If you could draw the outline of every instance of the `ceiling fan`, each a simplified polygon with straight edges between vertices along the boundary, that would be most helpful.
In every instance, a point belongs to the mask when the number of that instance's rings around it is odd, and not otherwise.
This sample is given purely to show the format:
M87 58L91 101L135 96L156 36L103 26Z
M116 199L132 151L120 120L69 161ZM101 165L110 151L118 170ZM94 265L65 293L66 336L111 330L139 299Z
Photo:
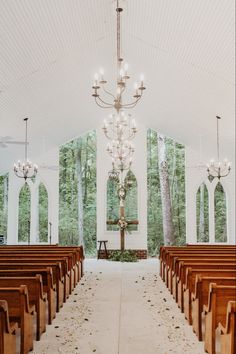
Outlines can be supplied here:
M7 148L9 144L10 145L25 145L25 142L23 141L19 141L13 140L13 138L9 136L3 136L5 137L0 137L0 147L3 148Z
M40 169L43 169L55 171L59 171L59 165L48 165L44 163L43 163L39 165Z

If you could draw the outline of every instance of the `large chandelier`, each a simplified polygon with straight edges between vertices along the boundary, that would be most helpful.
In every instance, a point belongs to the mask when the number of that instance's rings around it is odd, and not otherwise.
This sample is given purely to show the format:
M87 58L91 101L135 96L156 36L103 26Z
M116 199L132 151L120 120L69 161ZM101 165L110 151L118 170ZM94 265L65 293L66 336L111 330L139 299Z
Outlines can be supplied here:
M112 164L113 168L109 175L118 177L117 176L120 170L122 176L123 171L130 169L132 162L132 157L134 153L134 146L131 140L135 137L137 130L135 119L132 119L131 115L126 115L124 110L135 107L141 98L145 87L143 81L143 77L140 78L140 83L135 85L135 91L132 99L128 102L124 102L123 95L127 87L127 82L130 78L128 71L128 64L126 64L121 56L121 28L120 21L121 13L123 10L119 5L119 0L117 0L116 17L117 15L117 76L115 86L116 87L115 94L109 91L106 86L107 82L102 69L99 74L95 74L95 78L92 95L94 98L97 105L102 108L113 108L116 110L116 114L109 115L109 118L104 120L103 130L105 135L110 141L107 146L107 151L112 159Z
M37 165L32 163L28 158L28 118L24 118L23 120L25 121L25 159L22 163L19 159L18 162L14 164L14 171L16 176L20 178L24 178L26 183L28 178L32 178L36 177L38 171L38 167Z
M93 92L92 96L94 97L95 101L99 107L104 108L115 108L117 112L125 108L129 109L135 107L141 98L145 88L142 75L140 78L140 83L134 85L135 87L133 98L130 102L124 102L122 98L125 91L127 87L127 82L130 78L128 71L128 64L124 62L123 58L121 56L121 33L120 16L123 9L119 5L119 0L117 0L117 6L116 10L117 16L117 68L116 91L115 93L110 92L106 87L107 82L104 77L104 73L101 68L99 75L97 72L95 75L95 80L93 86Z
M208 177L212 180L217 177L219 179L223 177L227 177L230 172L231 168L231 163L225 158L223 162L221 161L220 160L220 150L219 131L219 121L221 118L222 117L216 116L217 124L217 132L216 136L217 144L217 161L216 161L213 159L211 159L207 166Z

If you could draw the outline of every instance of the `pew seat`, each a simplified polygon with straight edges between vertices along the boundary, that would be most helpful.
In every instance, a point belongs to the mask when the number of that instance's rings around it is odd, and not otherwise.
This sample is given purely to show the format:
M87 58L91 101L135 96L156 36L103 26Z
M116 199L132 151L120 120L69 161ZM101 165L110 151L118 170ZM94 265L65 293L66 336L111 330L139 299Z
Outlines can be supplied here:
M29 300L27 287L24 284L19 287L9 288L0 288L0 300L6 300L8 304L9 317L10 321L17 322L20 328L20 354L26 354L33 349L33 321L34 317L35 307L29 305Z
M236 301L229 301L227 307L226 322L224 327L221 322L218 326L219 327L220 333L220 353L223 354L235 354L236 352Z
M41 336L46 330L46 295L43 291L42 277L39 273L34 277L0 277L0 288L7 287L17 287L21 285L26 285L28 290L29 298L29 304L35 306L36 314L36 340L40 340Z
M15 354L16 352L16 331L18 327L17 323L15 322L10 322L9 320L8 305L6 300L0 300L0 353L3 354Z
M205 315L205 336L204 347L205 351L209 354L215 354L216 338L216 329L220 322L225 328L226 324L226 315L228 303L230 301L236 301L236 286L230 286L218 285L215 283L211 283L210 286L209 291L208 304L203 306L203 311Z

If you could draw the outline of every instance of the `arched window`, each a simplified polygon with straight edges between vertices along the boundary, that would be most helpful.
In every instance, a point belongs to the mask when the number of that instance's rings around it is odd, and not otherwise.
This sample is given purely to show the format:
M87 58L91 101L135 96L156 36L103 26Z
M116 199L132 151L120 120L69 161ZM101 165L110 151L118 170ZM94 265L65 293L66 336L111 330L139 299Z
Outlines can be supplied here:
M39 231L39 242L48 242L48 193L46 188L43 183L40 183L38 189L39 197L38 201L39 205L38 213L39 212L38 216L39 218L39 225L38 223Z
M1 239L0 242L6 241L7 235L7 226L8 206L8 175L3 175L1 176L0 177L0 235L2 235L4 239L5 240Z
M30 209L31 205L31 198L30 189L27 183L26 182L22 188L21 188L19 196L19 203L18 224L18 242L26 242L29 240L30 236L30 217L31 213Z
M119 205L118 192L118 188L119 182L116 181L111 179L108 179L107 184L107 220L112 221L118 220L119 216ZM107 225L107 231L118 231L119 229L118 225Z
M196 204L197 232L197 242L209 242L209 206L208 191L206 186L203 182L198 189L196 197Z
M138 200L137 198L138 194L137 181L135 176L132 171L128 171L128 172L125 178L125 184L130 184L130 187L127 192L125 202L125 216L127 220L138 220ZM133 231L137 231L138 229L138 225L129 225L129 230Z
M214 195L215 215L215 242L227 242L227 212L226 199L226 195L222 185L219 181L215 189Z

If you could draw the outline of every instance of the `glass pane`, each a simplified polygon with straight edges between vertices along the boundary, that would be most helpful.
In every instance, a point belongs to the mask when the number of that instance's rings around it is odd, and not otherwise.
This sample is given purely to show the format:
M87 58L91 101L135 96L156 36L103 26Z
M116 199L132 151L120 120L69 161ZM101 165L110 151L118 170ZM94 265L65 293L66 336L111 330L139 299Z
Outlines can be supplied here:
M8 175L2 175L4 176L0 176L0 228L1 242L6 242L7 236L7 227L8 207Z
M25 183L23 187L21 189L19 196L19 204L18 225L18 242L28 242L28 241L30 237L30 210L31 200L30 189L27 183Z
M107 184L107 220L110 221L115 221L119 219L119 200L117 192L118 190L118 182L114 181L115 180L108 179ZM118 231L119 229L118 225L107 225L107 231Z
M196 199L197 227L197 242L209 242L209 208L208 191L205 184L203 183L202 183L197 192Z
M48 242L48 195L47 191L45 187L42 183L40 183L38 193L39 191L39 242Z
M215 205L215 241L218 242L227 242L227 213L226 200L226 196L222 185L219 181L215 189L214 201Z
M131 221L138 220L138 203L137 196L138 198L137 181L135 175L130 171L126 174L125 182L129 182L131 186L130 187L127 191L125 202L125 216L128 221ZM137 231L138 229L138 225L130 225L129 228L130 231Z

